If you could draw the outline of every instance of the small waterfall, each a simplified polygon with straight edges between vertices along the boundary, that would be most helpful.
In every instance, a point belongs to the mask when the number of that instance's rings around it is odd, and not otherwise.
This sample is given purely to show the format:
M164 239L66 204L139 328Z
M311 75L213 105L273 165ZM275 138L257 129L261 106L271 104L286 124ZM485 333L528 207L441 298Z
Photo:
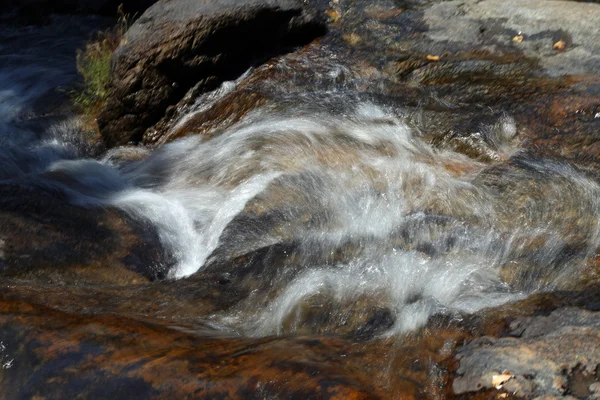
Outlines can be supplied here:
M111 199L111 204L136 216L150 221L158 230L162 242L171 252L179 264L170 274L172 278L186 277L198 271L204 264L207 258L218 245L221 234L234 217L241 212L247 202L263 190L278 174L257 176L242 184L230 192L217 188L201 187L195 190L172 190L161 193L155 193L149 190L131 190L120 194Z
M97 180L104 176L107 182L92 185L103 188L93 202L74 196L74 202L115 206L154 226L176 263L169 275L173 279L187 277L207 267L276 243L295 243L293 267L269 266L274 270L264 276L266 290L258 289L233 309L213 316L213 325L257 336L300 332L312 323L328 325L314 328L334 331L354 320L369 320L374 308L388 316L386 336L421 327L432 314L444 313L458 316L521 298L534 291L565 288L575 279L598 244L599 186L567 165L541 160L536 161L514 155L517 166L502 174L493 174L489 167L455 153L430 148L402 120L381 108L365 102L343 117L324 113L290 117L257 113L208 141L193 137L167 144L144 159L119 165L106 161L89 170ZM588 246L578 254L564 258L574 239ZM313 308L327 309L327 319L315 322L310 315ZM507 175L515 187L496 188ZM558 208L577 218L573 225ZM95 167L113 171L99 174ZM80 168L71 175L81 175L85 168ZM515 129L504 120L505 129Z
M0 61L0 130L0 181L14 181L64 196L70 203L89 208L115 208L154 228L168 256L167 279L182 279L207 272L229 274L228 261L267 249L284 253L280 261L266 264L258 276L239 275L254 285L245 298L232 307L209 317L212 326L252 336L337 332L371 335L394 335L420 327L435 313L455 317L518 299L536 291L566 289L578 282L599 244L600 186L566 163L529 158L510 143L519 130L511 116L502 116L496 124L481 130L477 140L488 145L496 164L483 164L455 152L430 146L402 116L402 112L336 91L301 94L306 101L286 111L256 110L239 123L206 138L186 137L152 150L126 147L111 150L100 159L88 158L77 138L81 129L76 119L50 122L39 133L26 124L33 99L72 78L73 71L63 74L63 60L44 69L13 69L24 60ZM231 81L202 99L208 103L226 94L237 84ZM178 127L204 108L201 101L180 119ZM364 326L378 326L369 333Z

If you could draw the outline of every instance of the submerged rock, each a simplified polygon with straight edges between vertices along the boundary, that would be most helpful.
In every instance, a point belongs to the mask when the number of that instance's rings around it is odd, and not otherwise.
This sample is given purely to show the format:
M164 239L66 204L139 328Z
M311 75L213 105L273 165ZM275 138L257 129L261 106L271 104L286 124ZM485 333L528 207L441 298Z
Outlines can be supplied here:
M63 194L34 187L24 187L14 183L4 183L0 188L0 279L15 278L58 285L101 284L124 285L139 284L164 276L166 271L157 260L165 259L156 236L151 229L129 219L116 210L100 210L75 206L66 202Z
M250 67L271 57L306 43L323 34L325 29L322 19L305 4L294 0L270 1L265 0L235 1L197 1L185 0L167 1L163 0L151 7L129 30L123 42L113 56L113 63L110 94L98 118L99 129L109 146L140 141L145 130L160 120L168 106L176 104L197 81L205 81L200 93L216 88L223 81L236 78Z

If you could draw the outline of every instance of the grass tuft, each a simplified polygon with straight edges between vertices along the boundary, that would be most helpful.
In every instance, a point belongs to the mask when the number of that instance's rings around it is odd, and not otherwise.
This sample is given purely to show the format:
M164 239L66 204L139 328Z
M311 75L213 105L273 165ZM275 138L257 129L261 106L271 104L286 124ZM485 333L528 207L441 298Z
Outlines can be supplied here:
M129 14L124 14L122 4L118 10L119 19L115 27L98 33L89 41L83 49L79 49L76 54L76 62L77 70L82 78L82 84L70 93L73 102L80 110L85 118L91 123L95 121L109 93L109 84L111 64L111 57L118 46L126 41L126 35L131 19Z

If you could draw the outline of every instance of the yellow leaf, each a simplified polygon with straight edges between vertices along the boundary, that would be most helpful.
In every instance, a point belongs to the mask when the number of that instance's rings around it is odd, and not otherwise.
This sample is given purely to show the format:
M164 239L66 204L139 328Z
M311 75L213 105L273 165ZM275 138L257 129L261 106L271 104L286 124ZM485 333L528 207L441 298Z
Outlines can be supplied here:
M521 34L518 35L512 38L512 41L517 43L521 43L524 39L524 36Z
M344 40L350 44L350 45L354 46L360 42L360 36L354 33L350 33L352 34L347 34L343 35Z
M440 60L440 56L434 55L427 55L426 58L427 60L434 61L438 61Z
M340 13L335 10L326 10L325 13L330 19L332 23L333 23L337 22L340 18L341 17Z
M492 384L496 389L500 389L504 383L506 383L513 376L507 373L504 373L500 375L493 375L492 378Z
M553 44L553 49L558 50L560 51L565 49L566 45L566 43L562 40L560 40Z

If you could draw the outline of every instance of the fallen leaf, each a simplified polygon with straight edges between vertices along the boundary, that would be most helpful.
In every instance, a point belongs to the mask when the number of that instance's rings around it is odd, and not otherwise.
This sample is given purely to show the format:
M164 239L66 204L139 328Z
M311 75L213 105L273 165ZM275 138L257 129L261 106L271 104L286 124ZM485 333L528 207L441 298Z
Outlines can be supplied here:
M565 49L566 45L566 43L562 40L560 40L555 43L554 42L553 48L554 50L558 50L560 51Z
M523 42L524 38L525 37L521 34L518 35L512 38L512 41L518 43L519 43Z
M506 374L497 375L493 375L492 378L492 384L496 389L500 389L504 383L505 383L510 379L512 378L512 375L505 373Z
M401 14L405 10L396 8L386 8L378 6L370 7L364 10L367 15L371 18L382 20L392 19L392 18L396 17Z
M434 61L438 61L440 60L440 56L434 55L427 55L426 58L427 60Z
M501 399L506 398L508 397L508 393L502 393L498 395L497 398Z
M354 46L360 42L360 36L354 33L350 33L352 34L347 34L343 35L344 40L351 45Z
M325 13L330 19L331 22L333 23L337 22L340 18L341 17L340 13L335 10L326 10Z

